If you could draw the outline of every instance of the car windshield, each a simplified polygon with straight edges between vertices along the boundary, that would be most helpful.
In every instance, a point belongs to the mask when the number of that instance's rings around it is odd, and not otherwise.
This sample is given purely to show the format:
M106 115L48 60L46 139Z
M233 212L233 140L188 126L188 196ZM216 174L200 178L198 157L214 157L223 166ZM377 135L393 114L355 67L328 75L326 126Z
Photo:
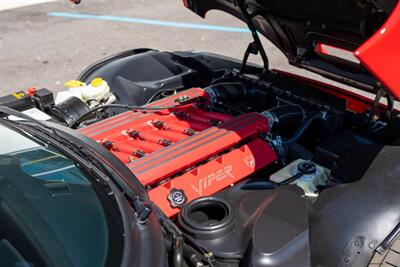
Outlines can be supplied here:
M122 254L123 239L121 217L113 195L107 193L106 187L99 184L94 179L56 148L37 139L22 131L12 129L0 123L0 266L116 266Z

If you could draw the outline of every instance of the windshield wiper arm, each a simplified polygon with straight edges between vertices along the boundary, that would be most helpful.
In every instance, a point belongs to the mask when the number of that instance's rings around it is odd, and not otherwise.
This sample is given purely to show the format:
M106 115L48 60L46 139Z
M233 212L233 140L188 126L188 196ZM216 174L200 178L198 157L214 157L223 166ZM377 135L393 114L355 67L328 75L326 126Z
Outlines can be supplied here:
M32 122L34 123L44 130L49 131L51 131L52 134L57 135L57 133L53 128L48 126L42 122L35 119L28 115L24 114L24 113L13 109L6 106L0 106L0 113L2 113L8 117L8 116L12 116L20 118L30 122Z
M90 155L90 153L85 153L84 149L83 149L73 142L64 137L61 136L53 127L49 126L42 122L31 117L24 113L5 106L0 106L0 113L0 117L7 117L12 116L17 117L23 119L23 121L17 120L10 120L8 117L7 120L16 124L21 124L27 126L32 127L41 132L47 136L51 138L60 144L66 147L72 151L76 154L83 160L88 163L93 164L94 160ZM33 123L35 127L33 125L29 125L25 122Z

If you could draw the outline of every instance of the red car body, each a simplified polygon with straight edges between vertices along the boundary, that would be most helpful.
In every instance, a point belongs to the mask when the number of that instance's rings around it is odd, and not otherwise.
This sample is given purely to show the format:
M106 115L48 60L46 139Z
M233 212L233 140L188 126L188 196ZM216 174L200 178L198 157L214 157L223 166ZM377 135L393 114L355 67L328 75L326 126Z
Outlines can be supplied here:
M101 84L109 86L109 91L98 99L85 99L74 96L55 104L52 93L45 89L34 90L24 99L28 104L48 114L54 122L42 123L9 108L0 107L1 124L41 141L43 147L53 143L61 151L56 157L73 158L72 167L82 168L107 202L77 198L69 191L77 185L64 180L57 172L72 168L63 166L35 174L25 173L15 152L1 157L1 164L25 178L15 188L11 186L16 179L0 172L0 178L11 184L0 189L0 221L8 223L0 238L10 235L22 248L21 253L34 265L50 267L62 257L74 256L78 266L85 266L91 245L82 250L70 240L80 243L80 238L94 239L86 229L105 237L97 243L113 254L112 261L102 259L101 266L197 267L202 266L234 267L247 266L263 267L312 266L400 266L399 253L395 246L400 246L400 112L394 108L395 100L400 100L400 3L389 0L184 0L185 6L203 18L210 9L222 10L239 18L248 25L254 40L248 47L242 61L206 52L187 51L165 52L145 48L126 51L95 63L77 78L80 88L101 76ZM263 35L285 54L290 64L376 95L373 99L325 82L270 68L259 34ZM93 228L93 223L81 219L106 207L114 209L106 228ZM8 204L24 202L20 199L33 201L52 218L44 223L25 210ZM58 202L74 217L72 227L63 227ZM55 231L46 225L56 225L63 238L54 238L58 247L41 245ZM14 247L4 246L9 254L8 262L22 262ZM247 59L250 54L260 54L265 65L248 64ZM38 160L51 169L55 163L45 161L50 157ZM36 191L26 186L26 181L35 181ZM35 177L58 174L40 181ZM10 115L21 117L20 121L9 120ZM77 266L62 260L61 266ZM68 197L62 202L55 201L57 197ZM381 103L382 97L387 97L387 105ZM34 229L47 230L47 236ZM82 232L76 237L75 225ZM81 197L83 190L76 190L75 194ZM84 209L71 208L72 201L79 207ZM107 245L106 241L114 242L120 245Z
M400 4L399 2L388 19L380 29L376 33L354 52L355 56L360 59L362 65L363 65L380 81L388 88L397 99L400 99L400 77L399 73L400 59Z

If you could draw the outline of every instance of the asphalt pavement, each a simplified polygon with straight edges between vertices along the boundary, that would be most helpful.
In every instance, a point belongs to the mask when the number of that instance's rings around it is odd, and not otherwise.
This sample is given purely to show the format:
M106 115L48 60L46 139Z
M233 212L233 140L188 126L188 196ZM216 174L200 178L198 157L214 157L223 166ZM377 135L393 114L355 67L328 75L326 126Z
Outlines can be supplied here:
M151 48L163 51L192 50L213 52L240 59L252 38L245 24L228 14L218 11L209 11L205 20L185 8L181 0L83 0L80 5L73 5L67 0L0 0L0 27L0 95L26 89L30 87L45 88L55 91L63 90L65 81L76 78L81 71L93 62L121 51L137 48ZM287 70L323 80L320 76L291 67L282 53L262 36L262 39L272 68ZM261 64L260 57L252 56L249 61Z
M152 0L82 0L81 5L75 6L65 0L0 11L0 94L8 93L18 90L23 90L29 87L44 87L54 90L61 90L65 81L75 78L87 66L95 61L121 51L135 48L146 47L167 51L182 50L204 50L242 59L244 51L251 40L251 36L246 30L246 24L227 14L217 11L210 11L205 20L184 7L180 0L166 0L162 1ZM272 66L284 68L288 62L277 49L266 43L268 53L271 59ZM79 17L66 17L65 14L74 15ZM111 17L115 19L104 20L105 16ZM253 62L261 62L256 56ZM65 16L54 16L61 13Z

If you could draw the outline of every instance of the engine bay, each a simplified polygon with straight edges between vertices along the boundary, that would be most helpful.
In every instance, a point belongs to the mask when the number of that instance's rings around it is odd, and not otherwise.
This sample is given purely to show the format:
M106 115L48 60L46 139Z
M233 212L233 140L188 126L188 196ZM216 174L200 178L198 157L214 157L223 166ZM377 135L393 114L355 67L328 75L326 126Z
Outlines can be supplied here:
M124 163L148 189L150 198L169 216L176 215L186 203L198 197L211 195L230 185L234 184L274 162L277 158L271 147L259 137L263 133L267 133L268 127L268 119L262 115L254 112L245 114L235 117L218 112L208 111L207 104L209 97L206 91L199 89L190 89L153 103L148 106L167 106L171 108L152 112L144 111L130 111L78 130L98 142L108 149Z
M159 51L149 48L140 48L123 51L93 63L74 80L66 82L64 91L32 88L0 97L1 129L7 143L0 156L4 175L0 175L0 221L3 226L0 237L0 262L28 266L145 266L199 267L360 266L400 266L400 147L400 91L399 68L400 4L395 1L307 1L217 0L211 1L183 0L184 7L204 18L210 10L226 12L244 22L249 29L189 23L162 21L115 16L52 12L46 15L80 20L91 19L191 29L250 33L252 38L240 60L202 51ZM223 39L214 34L200 40L223 46L235 54L237 38ZM284 56L286 71L273 69L269 55L277 56L271 45L282 53L276 63ZM95 44L94 48L105 56L110 50ZM260 56L261 65L251 63L254 56ZM106 42L119 40L103 33ZM85 44L76 53L87 53ZM182 40L180 34L168 41ZM265 48L261 36L269 41ZM209 47L206 42L197 47ZM139 9L134 13L145 16ZM149 5L156 10L156 2ZM77 5L82 0L71 0Z
M305 83L299 83L290 78L282 79L281 75L271 75L267 81L248 75L243 75L237 71L229 71L214 84L203 88L194 88L161 96L145 106L150 110L130 110L88 125L81 124L80 132L101 144L124 163L147 189L150 197L169 217L174 218L186 204L197 198L211 196L225 189L246 180L262 180L272 188L291 184L298 185L306 197L317 197L319 192L325 188L359 180L369 164L381 147L381 143L372 141L388 137L380 135L387 129L381 122L370 120L366 114L357 113L357 109L363 108L361 103L354 104L354 99L329 93L323 88L315 89ZM356 168L352 168L344 159L353 154L354 148L360 149L359 154L361 158ZM359 133L367 133L374 138L365 138ZM354 110L349 110L349 103Z
M249 64L246 74L237 69L238 64L226 69L227 61L184 54L175 62L171 54L148 52L133 56L139 63L150 62L155 73L152 81L134 81L135 72L130 77L113 74L109 77L100 70L90 70L79 77L90 85L75 81L74 87L53 101L51 92L41 89L33 92L17 104L25 108L36 107L55 122L71 128L101 145L123 163L144 187L150 199L182 233L191 246L184 253L188 266L198 266L203 262L214 262L209 266L310 266L309 252L316 249L309 239L310 223L319 222L320 211L335 201L330 195L336 190L350 190L349 199L357 189L352 186L370 182L364 175L384 146L400 144L400 118L389 97L385 106L378 101L386 94L378 94L374 101L336 87L283 72L273 70L263 75ZM165 74L167 68L176 74ZM331 213L327 220L336 220ZM172 252L175 244L169 243ZM104 81L93 77L104 77ZM351 217L347 214L339 218Z

